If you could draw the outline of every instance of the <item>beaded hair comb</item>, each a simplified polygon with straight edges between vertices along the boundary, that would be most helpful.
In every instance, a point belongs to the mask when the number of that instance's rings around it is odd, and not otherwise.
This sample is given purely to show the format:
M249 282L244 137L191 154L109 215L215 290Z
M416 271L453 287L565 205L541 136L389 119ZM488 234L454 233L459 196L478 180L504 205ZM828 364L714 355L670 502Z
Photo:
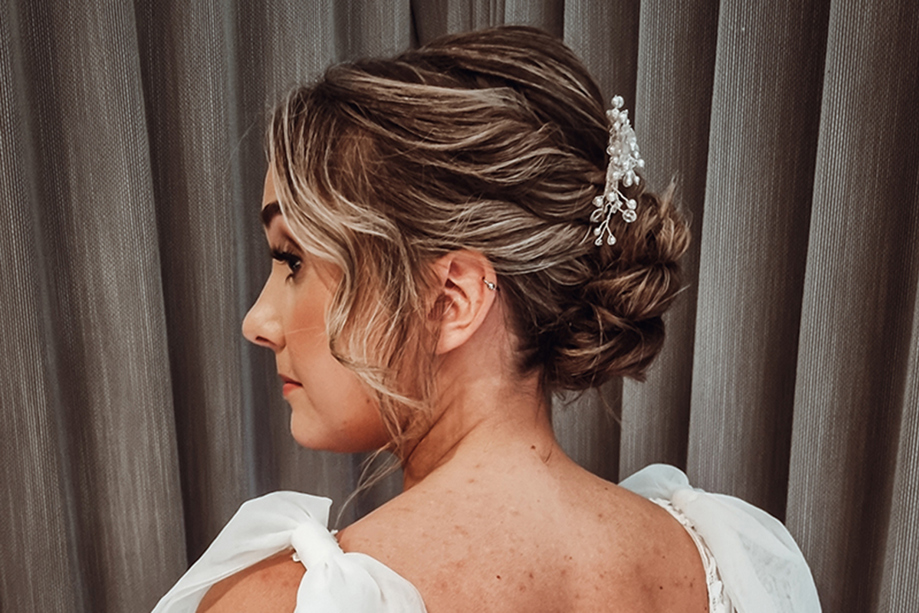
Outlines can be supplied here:
M623 220L631 224L637 217L635 200L626 198L620 190L620 185L627 187L638 184L640 180L634 169L644 167L644 161L640 156L635 133L628 118L628 111L621 108L624 103L622 96L615 96L612 100L612 108L606 112L610 124L609 133L609 142L607 150L609 157L604 194L595 198L593 202L596 208L590 218L590 222L600 224L592 230L596 238L593 243L599 247L605 242L611 246L617 241L609 226L611 220L614 215L621 212Z

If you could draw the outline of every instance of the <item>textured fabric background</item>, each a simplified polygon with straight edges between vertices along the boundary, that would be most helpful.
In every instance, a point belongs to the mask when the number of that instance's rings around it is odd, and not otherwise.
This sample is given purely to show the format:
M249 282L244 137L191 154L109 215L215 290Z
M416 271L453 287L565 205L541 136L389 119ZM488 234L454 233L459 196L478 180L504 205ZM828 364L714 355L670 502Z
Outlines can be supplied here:
M585 60L607 95L622 94L635 122L651 185L662 188L675 178L696 237L686 263L689 286L669 316L669 342L646 382L613 382L601 392L559 402L554 415L559 436L573 458L614 481L656 460L677 464L703 488L739 495L784 519L810 561L826 612L916 612L919 608L919 154L919 5L913 0L388 0L359 1L177 0L0 0L0 359L0 612L148 612L245 498L286 487L346 500L359 479L362 458L305 451L292 442L271 356L241 340L241 321L269 267L257 216L265 165L262 138L267 108L289 87L312 78L333 61L402 50L445 33L511 22L536 25L564 38ZM399 490L396 475L345 507L340 521L347 524Z

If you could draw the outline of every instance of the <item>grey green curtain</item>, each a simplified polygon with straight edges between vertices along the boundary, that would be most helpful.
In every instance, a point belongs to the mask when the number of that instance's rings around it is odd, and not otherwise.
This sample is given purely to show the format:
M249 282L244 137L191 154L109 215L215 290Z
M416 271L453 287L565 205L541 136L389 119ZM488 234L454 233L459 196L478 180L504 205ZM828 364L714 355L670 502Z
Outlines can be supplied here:
M786 521L812 566L825 612L919 611L919 179L919 5L913 0L386 0L360 1L0 0L0 411L0 611L147 612L246 498L283 487L327 495L341 503L356 486L363 458L302 451L290 440L271 355L242 341L239 326L269 267L256 216L265 164L262 139L266 110L287 88L317 75L328 64L360 55L392 53L449 32L505 23L535 24L562 37L585 59L608 95L622 94L633 114L651 184L661 189L674 179L695 231L685 291L669 317L669 342L646 383L616 382L598 393L560 400L553 415L563 444L583 465L614 481L659 460L683 467L698 486L743 497ZM394 477L343 510L345 524L399 490Z

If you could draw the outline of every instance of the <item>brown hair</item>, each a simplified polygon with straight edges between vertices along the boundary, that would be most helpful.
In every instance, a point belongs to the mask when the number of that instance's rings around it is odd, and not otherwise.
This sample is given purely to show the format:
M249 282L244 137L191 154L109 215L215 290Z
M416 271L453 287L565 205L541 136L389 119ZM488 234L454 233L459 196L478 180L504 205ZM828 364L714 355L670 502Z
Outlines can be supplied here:
M494 267L518 342L520 374L538 372L544 391L588 389L618 375L640 378L664 341L662 316L681 286L678 260L688 246L688 231L668 192L662 198L644 191L643 182L625 192L638 201L638 220L627 225L617 216L611 224L618 243L596 248L591 232L592 199L604 191L608 126L600 90L581 62L563 43L537 29L522 27L503 27L446 37L391 59L366 59L331 67L315 84L292 91L274 112L269 133L269 151L282 211L295 236L307 251L340 267L343 276L326 319L333 353L377 392L396 447L413 433L406 409L423 409L430 395L432 340L427 332L430 263L453 249L470 249L484 254Z

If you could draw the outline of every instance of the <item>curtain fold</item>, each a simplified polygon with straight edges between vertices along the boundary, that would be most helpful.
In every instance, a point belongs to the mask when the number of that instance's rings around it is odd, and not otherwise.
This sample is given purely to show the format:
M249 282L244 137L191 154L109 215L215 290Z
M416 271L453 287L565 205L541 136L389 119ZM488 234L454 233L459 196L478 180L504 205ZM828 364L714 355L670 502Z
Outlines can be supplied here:
M229 18L217 3L137 2L138 22L150 25L139 32L139 56L150 145L150 161L160 253L173 399L189 556L196 558L242 500L256 493L249 468L254 465L250 419L253 411L243 411L244 382L239 334L226 334L238 325L240 295L238 209L225 204L240 201L239 158L232 155L238 132L232 86L234 44L229 37ZM233 300L209 300L207 296L224 296Z
M915 425L919 404L907 391L916 385L909 355L915 352L914 319L919 258L919 189L919 128L913 116L919 99L919 78L917 74L919 11L914 3L834 2L830 14L810 237L801 321L792 452L792 477L789 482L789 526L797 534L824 589L827 609L869 610L877 600L882 574L895 573L897 564L884 566L885 547L899 549L900 544L885 538L891 528L900 531L907 527L890 522L903 508L891 509L894 476L915 468L897 463L898 432L908 433ZM915 577L895 586L899 598L915 607L918 596ZM915 526L916 496L905 500L901 484L899 504L907 504Z
M666 0L642 3L640 15L635 125L646 161L646 174L649 185L662 189L672 181L676 183L678 200L690 221L693 239L683 262L686 288L665 318L668 338L645 382L625 381L623 388L622 417L623 425L620 476L624 478L653 462L663 462L686 468L692 389L693 361L700 247L702 243L709 131L718 21L718 4L709 0L685 0L677 3Z
M4 563L2 604L10 610L64 610L74 603L88 610L129 610L141 599L149 601L186 561L169 542L183 535L180 492L161 475L178 472L163 306L163 289L151 184L149 148L139 76L135 18L130 7L55 5L25 3L3 7L17 31L4 39L18 42L17 59L10 90L19 102L3 110L19 114L18 126L3 134L19 141L3 148L4 175L19 178L5 184L4 206L18 209L22 224L8 222L4 230L15 234L5 248L24 242L3 264L20 270L20 280L4 286L4 301L26 299L25 305L4 305L8 328L29 335L19 341L5 335L2 353L14 363L2 375L19 392L3 404L13 420L30 419L25 441L17 437L5 447L4 467L13 474L4 483L11 517L27 525L2 547L13 556ZM63 581L38 571L64 564ZM37 555L46 557L31 567L23 562Z
M14 7L0 4L0 200L0 209L6 222L0 226L0 282L3 288L0 304L3 313L18 314L15 321L6 322L0 359L0 402L5 432L0 450L0 472L3 488L0 541L7 560L0 573L0 608L11 610L53 610L65 601L85 610L82 575L74 532L66 447L59 421L59 395L55 382L56 358L47 324L50 313L39 232L36 189L31 171L34 157L29 144L29 119L23 93L16 85L23 81L22 55L16 38L18 22ZM16 565L32 570L22 576L7 565L14 559ZM46 585L47 577L59 577L50 585Z
M785 520L812 567L826 612L919 611L919 299L919 68L919 7L911 0L609 0L386 0L241 2L237 0L111 2L0 0L0 314L0 398L5 426L0 445L3 519L0 523L0 611L147 612L245 499L279 488L331 496L345 525L399 492L397 474L343 506L359 482L363 457L311 452L293 443L272 355L243 341L239 326L268 272L268 259L257 216L266 166L263 139L267 111L290 87L310 81L332 62L395 52L451 32L507 23L533 24L564 38L598 78L604 96L623 95L638 133L650 185L660 191L675 178L679 201L692 220L694 242L685 261L687 288L667 317L669 340L645 383L614 381L598 392L560 399L552 415L561 444L580 464L613 481L658 460L686 468L693 483L747 499Z
M779 517L784 517L801 295L806 259L815 152L820 112L820 87L805 87L821 80L826 27L826 3L783 2L754 5L726 0L720 5L702 238L693 370L688 468L701 487L714 491L730 491Z

